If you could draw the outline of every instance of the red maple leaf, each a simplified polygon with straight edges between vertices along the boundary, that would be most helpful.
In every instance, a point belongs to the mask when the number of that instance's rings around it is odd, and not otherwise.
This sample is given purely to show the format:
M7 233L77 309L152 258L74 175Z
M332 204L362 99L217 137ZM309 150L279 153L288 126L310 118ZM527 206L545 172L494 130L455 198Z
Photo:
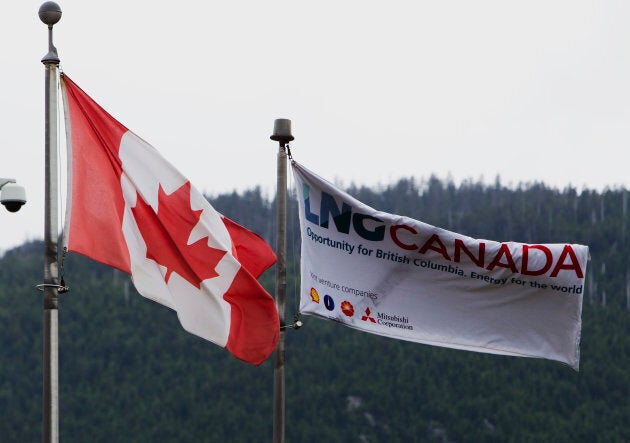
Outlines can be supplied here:
M157 214L138 194L136 206L132 210L135 219L147 247L146 257L167 268L164 278L167 283L173 271L198 288L201 281L218 276L215 267L227 252L207 245L207 236L189 245L188 239L192 230L198 222L203 210L193 210L190 206L190 182L187 182L168 196L159 185L158 196L158 210Z

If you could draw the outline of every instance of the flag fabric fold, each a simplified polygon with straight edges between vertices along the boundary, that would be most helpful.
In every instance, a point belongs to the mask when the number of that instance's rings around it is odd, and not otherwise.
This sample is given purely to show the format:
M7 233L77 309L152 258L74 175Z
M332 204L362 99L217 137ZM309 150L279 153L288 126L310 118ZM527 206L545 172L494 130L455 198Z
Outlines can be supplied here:
M589 247L576 244L529 244L475 239L409 218L376 210L362 203L294 161L292 163L298 197L301 232L301 270L300 311L370 333L425 344L486 353L550 359L562 362L578 371L582 302Z
M93 100L66 75L62 73L61 82L65 107L68 153L68 202L64 232L64 244L68 249L130 274L136 288L141 295L175 310L182 325L187 331L225 348L239 359L257 365L263 362L275 349L279 336L279 319L274 300L257 281L258 277L276 261L275 253L261 237L218 213L201 193L151 146L117 121Z

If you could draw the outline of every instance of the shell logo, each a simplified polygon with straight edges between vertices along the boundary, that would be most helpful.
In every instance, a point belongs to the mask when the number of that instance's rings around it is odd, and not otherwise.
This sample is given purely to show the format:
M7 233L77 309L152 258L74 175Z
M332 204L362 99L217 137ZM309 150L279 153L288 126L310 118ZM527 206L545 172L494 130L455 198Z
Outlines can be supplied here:
M311 288L310 292L310 296L313 302L317 303L321 302L320 301L319 295L315 288Z

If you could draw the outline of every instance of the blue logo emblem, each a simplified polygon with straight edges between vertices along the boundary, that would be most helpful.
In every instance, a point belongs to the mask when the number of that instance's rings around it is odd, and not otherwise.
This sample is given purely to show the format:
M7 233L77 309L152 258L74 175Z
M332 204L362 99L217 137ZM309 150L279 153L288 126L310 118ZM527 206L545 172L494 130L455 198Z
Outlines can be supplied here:
M324 298L324 304L327 310L331 311L334 309L335 305L333 298L329 295L325 295Z

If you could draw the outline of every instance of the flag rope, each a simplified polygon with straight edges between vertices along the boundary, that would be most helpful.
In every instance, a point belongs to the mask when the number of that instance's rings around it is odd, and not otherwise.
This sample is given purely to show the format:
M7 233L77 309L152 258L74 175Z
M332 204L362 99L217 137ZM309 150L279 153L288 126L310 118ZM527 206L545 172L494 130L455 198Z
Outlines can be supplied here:
M61 192L62 182L63 184L62 175L63 171L62 164L62 158L61 149L57 149L57 194L59 205L59 209L57 213L58 224L63 225L64 204L63 193ZM63 100L61 90L61 83L60 79L63 71L60 68L57 77L57 89L56 93L58 98L56 111L57 115L63 115ZM57 119L57 130L56 134L57 138L57 147L61 146L61 137L62 129L62 119Z
M299 306L299 288L297 283L297 279L293 279L292 283L293 301L297 311L294 315L293 322L294 323L281 326L282 329L298 329L303 326L303 322L301 320L301 314ZM297 244L295 235L293 235L300 226L296 226L294 217L287 217L288 223L289 225L287 230L290 234L292 246L291 251L292 253L293 263L299 263L299 258L297 252ZM292 174L288 174L288 184L287 188L291 194L296 195L295 185ZM286 145L287 156L290 160L290 164L293 165L294 161L291 152L289 142Z
M63 227L63 215L65 214L63 192L61 191L63 182L62 178L63 170L62 165L63 161L61 151L61 149L57 149L57 177L58 181L57 192L59 205L58 218L58 223ZM60 284L58 287L58 294L66 293L69 292L69 287L66 285L64 277L64 265L68 250L65 245L62 249L61 259L59 264L60 272ZM61 100L57 100L57 115L65 114L63 107L63 100L61 88L61 83L60 79L63 74L61 67L58 72L57 91L58 97L61 97ZM57 131L57 146L61 146L62 119L57 119L58 130ZM62 244L64 244L63 238L65 235L65 230L62 230ZM67 155L67 148L66 150L66 157Z
M60 271L60 285L58 288L58 292L59 294L69 292L70 288L66 285L64 276L65 274L64 269L65 259L67 255L68 249L65 245L62 250L62 255L61 259L59 273Z

